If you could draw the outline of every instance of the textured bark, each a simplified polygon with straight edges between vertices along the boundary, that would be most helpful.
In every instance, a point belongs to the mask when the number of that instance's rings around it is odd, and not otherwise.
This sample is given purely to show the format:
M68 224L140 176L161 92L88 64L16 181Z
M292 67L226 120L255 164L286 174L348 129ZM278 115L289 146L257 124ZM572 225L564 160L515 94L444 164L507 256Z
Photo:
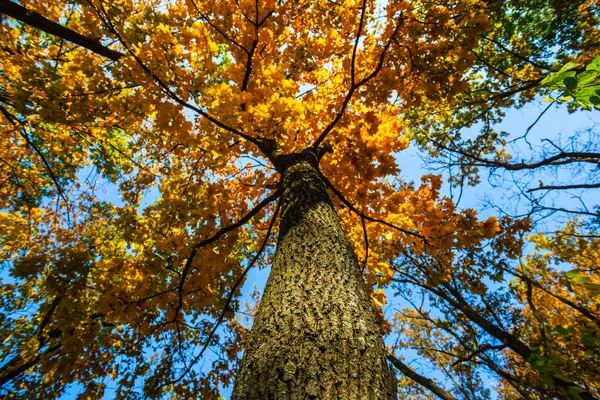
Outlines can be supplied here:
M395 399L397 389L395 377L387 363L379 316L374 309L355 254L340 225L338 217L313 162L309 163L306 155L299 155L283 174L282 183L284 192L278 244L273 266L260 304L235 383L232 400L264 399Z

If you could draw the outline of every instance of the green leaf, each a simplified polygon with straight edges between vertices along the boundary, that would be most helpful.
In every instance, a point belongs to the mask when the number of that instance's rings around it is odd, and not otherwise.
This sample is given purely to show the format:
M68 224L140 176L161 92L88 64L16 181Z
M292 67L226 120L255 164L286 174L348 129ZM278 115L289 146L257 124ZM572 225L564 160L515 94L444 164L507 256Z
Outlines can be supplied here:
M589 283L585 283L584 286L587 289L591 291L600 290L600 286L599 284Z
M552 80L554 75L547 75L540 83L540 85L545 86L543 85L548 85L551 80Z
M592 86L589 86L584 88L580 88L576 90L576 97L579 98L584 97L588 97L594 95L600 89L600 85L596 85Z
M589 348L594 348L598 346L597 339L596 339L593 337L588 335L584 335L582 338L582 341L585 346Z
M577 86L578 82L578 80L574 77L569 76L571 77L566 77L563 81L564 84L569 91L574 91Z
M597 57L593 59L591 63L586 66L586 70L591 71L600 71L600 57Z
M547 86L551 89L561 89L564 85L564 80L568 77L573 77L576 75L575 71L564 71L548 76L541 81L541 84Z
M580 271L581 273L580 269L574 269L565 273L565 276L568 278L573 278L579 275Z
M599 284L589 283L585 283L584 286L589 292L590 296L594 297L600 295L600 286Z
M575 62L567 62L559 71L559 73L572 70L580 66L580 64Z
M551 376L547 375L543 374L545 375L542 375L542 379L547 386L551 388L554 388L554 384L553 380Z
M582 400L582 398L578 395L584 391L586 391L576 386L569 386L568 389L568 395L569 399L574 400Z
M591 279L587 276L578 276L572 279L575 283L584 284L582 283L586 283Z
M590 83L595 81L599 79L598 74L594 71L585 71L577 75L577 84L579 87L583 87Z
M573 380L569 378L565 377L565 376L558 372L557 372L553 374L553 377L557 378L565 382L566 382L570 383L574 381Z
M600 104L600 97L596 95L592 95L594 96L590 96L590 101L593 105L597 105Z
M592 109L591 105L583 101L579 100L577 100L577 103L584 109L588 111L592 111Z
M574 332L574 328L572 326L568 325L559 325L555 327L555 329L559 336L562 336L567 335L573 332Z

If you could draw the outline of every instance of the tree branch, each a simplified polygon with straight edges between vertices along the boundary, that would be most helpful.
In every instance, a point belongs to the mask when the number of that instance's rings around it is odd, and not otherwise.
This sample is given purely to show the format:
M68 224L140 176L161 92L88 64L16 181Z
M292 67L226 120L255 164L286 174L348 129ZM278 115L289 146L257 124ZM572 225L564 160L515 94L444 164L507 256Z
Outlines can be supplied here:
M260 139L255 138L241 131L227 125L196 106L189 103L180 98L176 93L172 91L164 81L148 68L129 46L127 45L110 20L106 11L103 6L100 1L101 9L94 8L98 15L103 21L108 28L117 38L130 55L135 59L138 64L146 74L153 78L167 96L185 108L193 111L205 118L217 126L254 144L260 147Z
M15 128L19 133L29 148L31 148L38 156L41 160L51 179L56 187L60 197L62 198L66 205L69 203L65 193L62 187L52 169L49 163L46 159L44 155L34 142L30 138L25 131L25 123L20 120L12 114L2 106L0 104L0 111ZM17 125L22 126L18 129Z
M312 145L312 147L318 147L332 130L342 117L356 89L365 84L379 73L383 66L384 59L388 49L395 37L395 36L403 22L403 14L400 15L398 23L389 39L383 48L378 61L377 67L367 76L357 83L355 83L355 74L354 69L355 57L358 41L362 28L364 13L364 6L361 15L361 19L353 52L351 66L351 85L345 97L339 110L334 118L315 141Z
M106 47L102 45L99 41L94 40L84 36L68 28L58 24L44 17L40 14L34 11L29 10L22 6L9 0L0 0L0 13L7 15L15 19L47 33L61 38L83 47L99 55L115 61L119 60L124 54Z
M384 225L408 235L414 236L424 241L425 244L428 244L427 238L421 235L416 233L399 227L384 220L368 216L361 212L345 198L337 188L319 171L321 178L326 184L329 189L351 210L361 217L369 221L374 222L380 223Z
M440 387L436 382L421 375L412 370L411 368L392 355L388 353L387 358L401 373L407 377L430 391L434 394L441 399L446 400L456 400L456 398L449 392Z
M480 347L474 350L468 355L460 358L453 363L452 366L453 367L463 362L467 362L472 360L472 359L489 350L501 350L507 347L506 345L500 345L494 346L487 344L485 344Z
M542 186L535 188L529 189L525 192L530 192L542 190L556 190L579 189L589 189L600 188L600 183L595 183L593 184L584 184L562 185L554 185Z
M276 192L267 197L254 207L254 208L238 221L228 226L221 229L208 238L194 245L181 274L180 283L178 289L178 296L179 300L172 321L176 321L179 314L183 306L183 288L187 277L190 271L192 263L199 249L220 239L223 235L240 227L246 223L268 204L272 202L280 196L281 192L277 191Z
M41 353L39 353L33 358L28 361L23 362L23 358L19 355L17 355L10 360L0 368L0 387L25 372L39 362L43 356L48 355L61 348L63 344L59 343L49 347Z
M249 52L244 46L234 40L230 37L221 29L214 24L207 16L203 14L199 8L194 0L190 0L190 1L202 19L206 22L224 38L231 43L236 46L243 50L247 55Z
M281 205L281 201L277 203L277 207L272 217L264 239L258 251L235 283L232 287L226 299L225 305L222 310L213 328L199 353L194 358L190 364L181 375L180 377L166 383L160 385L158 389L180 382L191 370L191 369L198 361L202 356L210 344L216 332L223 320L235 293L245 278L248 272L254 265L264 250L268 242L277 216L280 210Z

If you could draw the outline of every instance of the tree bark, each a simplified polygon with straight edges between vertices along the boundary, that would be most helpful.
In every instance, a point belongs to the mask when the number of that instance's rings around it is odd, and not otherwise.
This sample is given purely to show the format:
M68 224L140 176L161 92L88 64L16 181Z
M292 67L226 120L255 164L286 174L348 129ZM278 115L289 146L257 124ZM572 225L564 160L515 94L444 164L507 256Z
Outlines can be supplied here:
M374 309L355 254L341 227L338 216L319 176L315 160L304 154L298 154L282 174L283 201L278 243L272 268L240 366L232 396L232 400L272 399L395 399L397 390L395 375L387 363L380 318Z

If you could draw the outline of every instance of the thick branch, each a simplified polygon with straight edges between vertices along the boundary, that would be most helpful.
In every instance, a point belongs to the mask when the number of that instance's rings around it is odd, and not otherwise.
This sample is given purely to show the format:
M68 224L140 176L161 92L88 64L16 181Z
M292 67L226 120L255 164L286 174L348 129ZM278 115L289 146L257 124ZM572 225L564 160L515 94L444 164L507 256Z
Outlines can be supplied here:
M433 393L441 399L446 400L457 400L452 394L445 390L441 387L434 381L423 376L417 373L398 359L389 353L386 358L403 374L410 379L427 389Z
M8 0L0 0L0 13L7 15L15 19L47 33L81 46L99 55L115 61L119 60L124 54L106 47L97 41L84 36L68 28L58 24L44 17L39 13L30 10L18 4Z
M521 386L524 386L523 382L519 381L517 378L498 366L485 352L478 352L475 356L494 372L504 379L527 400L530 398L523 390ZM473 352L476 351L464 341L464 338L459 335L456 330L451 329L446 325L441 323L435 319L431 318L429 314L425 314L417 310L421 316L423 318L433 324L438 328L446 332L456 339L456 341L466 350ZM484 345L485 347L490 345Z
M42 355L47 355L61 348L62 344L58 343L48 348L31 359L26 362L19 353L0 368L0 386L1 386L23 373L36 364L41 360ZM48 309L44 315L36 331L36 335L39 343L39 347L44 347L45 339L43 336L44 330L49 323L61 299L61 296L56 296L50 304Z
M251 73L252 67L252 60L258 44L258 26L255 30L256 39L254 39L250 50L247 56L246 69L241 86L241 91L243 92L247 91L247 89ZM246 111L246 104L244 101L241 106L242 111Z
M59 343L48 348L43 352L38 354L33 358L28 361L23 362L23 358L19 355L18 355L13 358L0 368L0 387L25 372L36 364L40 361L43 355L48 355L61 348L63 344Z
M50 321L55 310L61 300L61 296L56 296L50 305L49 309L44 316L39 326L38 327L36 335L37 335L40 346L44 346L45 340L43 336L44 330Z
M441 283L439 289L426 284L411 277L406 277L411 279L411 283L421 287L429 291L444 300L450 305L456 309L460 310L468 319L477 325L490 335L499 340L529 363L533 361L531 356L535 354L531 348L514 335L504 330L492 323L473 308L464 298L460 292L446 283ZM552 377L553 384L566 390L570 387L575 387L581 389L580 397L585 400L595 400L596 398L575 383L566 382L558 378ZM392 280L397 281L393 277Z

